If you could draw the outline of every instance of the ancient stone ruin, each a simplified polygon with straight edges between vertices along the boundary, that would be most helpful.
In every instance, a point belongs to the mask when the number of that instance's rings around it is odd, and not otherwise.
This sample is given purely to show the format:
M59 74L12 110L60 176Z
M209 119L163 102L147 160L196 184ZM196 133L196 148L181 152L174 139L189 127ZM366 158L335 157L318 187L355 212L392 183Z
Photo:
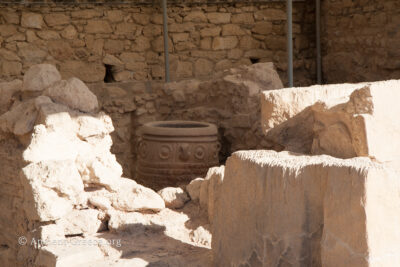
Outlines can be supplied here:
M173 180L170 185L164 181L157 192L123 176L123 171L115 156L111 153L113 125L111 118L102 111L97 98L82 81L76 78L63 79L56 68L49 64L33 65L21 80L1 83L0 150L1 171L0 175L2 215L0 222L0 259L4 266L268 266L288 265L303 266L397 266L400 262L398 247L400 236L398 145L397 138L400 122L397 117L400 82L396 80L356 84L344 84L282 89L267 86L278 84L271 63L254 65L245 72L234 69L222 75L222 80L253 79L253 86L239 87L246 92L253 87L262 107L253 111L262 127L264 149L239 151L232 154L224 165L211 167L205 176L196 178L177 187ZM271 75L249 75L267 67L271 69ZM184 81L171 85L178 88L191 82ZM225 82L214 82L216 89Z
M400 84L398 80L357 84L342 84L266 91L261 95L262 109L262 125L267 138L278 152L269 150L241 151L233 154L227 161L222 183L217 190L218 199L214 204L212 247L214 266L397 266L400 262L398 247L400 243L400 212L398 153L398 132L400 121L397 116Z
M152 179L142 179L137 173L140 147L140 130L143 125L157 121L169 121L174 120L197 121L215 124L218 129L218 142L222 144L219 156L220 162L224 162L232 152L242 149L265 148L268 144L264 137L260 123L261 111L261 105L259 95L263 90L282 88L283 85L273 64L269 62L243 66L216 73L209 80L191 79L168 83L151 81L143 82L95 83L87 85L98 98L100 109L107 113L112 119L115 130L111 135L113 140L112 153L116 155L118 162L123 166L123 172L126 177L134 177L139 183L153 188Z
M114 129L110 118L102 112L98 113L98 104L96 96L79 79L73 78L63 81L55 66L45 64L32 66L24 77L23 82L3 83L1 89L8 94L2 94L2 102L7 111L0 118L1 132L2 196L3 214L1 239L5 247L2 253L6 265L31 264L38 266L62 265L67 266L68 262L80 263L75 256L68 255L63 258L63 248L44 244L46 240L55 240L61 237L89 235L107 228L117 232L122 229L121 220L128 212L159 211L165 207L164 201L157 193L126 178L121 178L122 169L113 155L109 152L112 142L109 134ZM92 261L102 254L101 249L92 247L90 251L74 248L77 253L93 255ZM44 243L27 244L23 248L15 237L23 235L26 240L42 240ZM108 213L112 208L114 215ZM109 221L108 226L103 223Z
M225 166L210 168L204 178L190 175L195 180L181 180L180 187L172 180L149 183L154 189L159 184L156 192L139 184L134 180L123 177L123 171L116 158L110 151L112 144L111 133L115 130L111 118L102 111L97 98L82 81L76 78L63 79L56 68L48 63L31 66L21 80L1 83L0 150L2 201L3 209L0 258L5 266L98 266L99 262L107 266L118 264L128 264L132 266L145 266L149 263L177 266L212 266L210 225L213 221L218 195L218 189L222 181ZM245 95L249 94L252 98L244 98L245 103L253 103L263 88L281 87L281 83L271 63L266 63L232 70L218 75L211 83L217 96L221 92L218 88L237 83L232 90ZM195 160L200 157L197 146L208 150L203 154L213 160L206 164L217 166L219 145L216 127L202 122L204 137L189 134L189 139L197 138L193 151L182 149ZM253 120L260 120L260 104L252 113ZM241 86L238 78L253 80L252 85ZM166 88L180 88L190 83L184 82L172 84ZM254 140L261 132L261 126L256 126L250 131L255 133ZM268 70L269 75L262 75L261 71ZM191 81L198 86L205 83ZM144 148L139 146L139 155ZM229 100L225 98L221 106ZM142 141L149 142L145 137Z
M0 5L0 267L258 267L294 266L337 267L400 267L400 108L398 104L400 97L400 0L181 0L4 0Z

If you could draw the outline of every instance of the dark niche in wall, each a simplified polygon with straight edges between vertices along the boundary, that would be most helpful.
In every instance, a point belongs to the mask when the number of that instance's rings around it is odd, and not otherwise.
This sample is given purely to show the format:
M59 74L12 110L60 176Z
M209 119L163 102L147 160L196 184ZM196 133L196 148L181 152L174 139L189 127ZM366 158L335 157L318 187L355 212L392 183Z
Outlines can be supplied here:
M106 74L105 72L104 82L106 83L110 83L115 82L115 79L113 75L113 66L111 65L105 64Z
M260 62L260 59L258 58L251 57L249 58L252 64L255 64Z

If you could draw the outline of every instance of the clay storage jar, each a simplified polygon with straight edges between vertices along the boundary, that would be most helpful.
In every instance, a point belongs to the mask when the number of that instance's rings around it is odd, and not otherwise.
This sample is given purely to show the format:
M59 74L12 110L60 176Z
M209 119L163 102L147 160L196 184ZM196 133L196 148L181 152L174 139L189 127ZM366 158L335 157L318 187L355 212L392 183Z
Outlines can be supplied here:
M139 132L141 136L138 149L137 180L143 184L157 190L170 186L174 187L188 184L192 179L205 176L209 168L215 166L219 165L218 157L220 146L218 141L217 128L215 125L203 122L189 121L158 121L149 123L141 127Z

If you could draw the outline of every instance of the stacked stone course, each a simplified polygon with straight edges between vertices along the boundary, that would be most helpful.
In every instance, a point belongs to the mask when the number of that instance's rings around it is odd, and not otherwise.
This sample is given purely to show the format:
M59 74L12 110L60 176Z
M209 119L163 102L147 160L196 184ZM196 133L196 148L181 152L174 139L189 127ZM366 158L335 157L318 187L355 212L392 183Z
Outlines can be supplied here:
M45 62L55 64L64 78L77 77L86 82L98 82L104 80L107 72L109 81L146 80L160 80L164 78L162 19L160 7L156 5L128 4L97 5L79 4L57 5L53 3L38 5L4 5L0 13L0 79L9 80L20 78L31 65ZM250 3L230 3L190 5L171 3L168 8L169 41L171 72L172 80L178 80L197 77L210 77L214 72L240 65L249 65L255 62L273 61L284 78L286 69L285 6L281 3ZM303 2L294 3L294 37L296 80L299 85L311 84L314 78L313 6Z
M322 19L324 28L322 32L324 79L327 83L360 82L400 78L400 33L399 29L400 19L400 2L395 0L387 0L383 1L375 0L357 0L353 1L341 0L330 0L326 1L322 1L322 7L323 15Z

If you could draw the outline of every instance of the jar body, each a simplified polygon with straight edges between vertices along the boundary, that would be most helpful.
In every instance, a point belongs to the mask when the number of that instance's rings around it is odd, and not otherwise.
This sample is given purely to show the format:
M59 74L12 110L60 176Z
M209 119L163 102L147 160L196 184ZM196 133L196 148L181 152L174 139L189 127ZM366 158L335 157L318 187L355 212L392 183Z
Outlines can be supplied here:
M141 135L141 140L138 147L137 176L136 178L139 183L157 190L170 186L175 187L187 184L193 179L199 177L204 177L210 167L219 165L219 155L220 145L218 141L217 129L214 125L205 123L188 121L168 121L164 122L154 122L144 125L140 131Z

